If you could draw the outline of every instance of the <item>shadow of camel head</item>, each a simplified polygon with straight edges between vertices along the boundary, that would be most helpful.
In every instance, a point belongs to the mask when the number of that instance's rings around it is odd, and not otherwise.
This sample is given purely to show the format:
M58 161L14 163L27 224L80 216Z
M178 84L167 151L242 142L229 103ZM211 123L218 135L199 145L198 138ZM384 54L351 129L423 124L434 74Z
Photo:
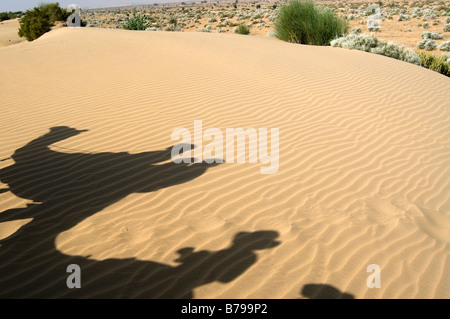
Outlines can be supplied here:
M66 126L57 126L55 127L51 127L49 132L36 139L31 142L35 146L41 145L42 146L48 146L54 143L61 141L88 131L89 130L80 130Z
M65 126L56 126L50 128L50 133L47 134L59 136L66 138L80 134L80 133L90 131L85 129L83 130L79 130L71 127Z

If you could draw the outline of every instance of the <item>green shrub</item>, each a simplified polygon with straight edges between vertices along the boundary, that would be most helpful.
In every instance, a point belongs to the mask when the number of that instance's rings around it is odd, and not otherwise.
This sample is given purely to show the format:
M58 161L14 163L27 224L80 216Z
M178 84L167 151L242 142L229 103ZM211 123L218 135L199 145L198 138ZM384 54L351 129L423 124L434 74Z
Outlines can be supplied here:
M432 54L425 53L421 52L420 54L419 52L420 66L427 68L431 67L430 66L433 62L435 58L436 57Z
M2 21L9 20L10 18L8 14L8 12L0 12L0 22Z
M176 18L175 17L171 17L169 20L169 24L173 24L175 27L178 23L178 22Z
M53 3L43 4L39 5L39 8L48 15L51 24L53 25L55 22L60 21L66 21L70 14L66 10L59 7L59 3L55 2L57 3Z
M46 32L50 31L52 24L48 15L46 12L39 8L33 8L35 9L26 11L25 15L20 21L20 27L18 33L20 37L25 37L28 41L32 41L38 38Z
M439 58L435 58L431 65L430 65L429 69L435 71L439 73L447 76L450 77L450 65L446 63L446 61L440 57Z
M148 24L145 17L139 14L137 15L134 13L132 18L127 18L125 23L123 26L124 29L129 30L144 30L147 28L147 24Z
M449 77L450 77L450 65L446 62L447 58L445 56L437 57L436 58L433 54L427 53L423 53L423 52L419 54L420 64L421 66L440 73Z
M58 3L50 3L48 4L43 4L31 10L26 11L25 15L20 19L20 27L18 33L20 37L25 37L28 41L32 41L38 38L45 33L49 31L56 21L65 21L70 14L64 9L60 8Z
M246 35L248 35L250 32L249 26L248 28L245 24L241 24L235 29L235 33Z
M329 45L330 41L346 33L348 29L348 23L339 17L332 11L326 8L321 8L315 7L314 3L310 1L292 0L289 4L282 6L279 12L278 18L275 22L275 34L280 39L289 42L316 45Z

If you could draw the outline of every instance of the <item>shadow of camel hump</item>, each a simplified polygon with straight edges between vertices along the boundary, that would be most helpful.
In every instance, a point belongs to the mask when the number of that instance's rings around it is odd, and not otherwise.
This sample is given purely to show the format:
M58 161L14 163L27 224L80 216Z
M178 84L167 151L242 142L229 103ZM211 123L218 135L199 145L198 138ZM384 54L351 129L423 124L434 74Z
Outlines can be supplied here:
M21 198L31 199L35 202L24 208L10 209L0 213L0 222L31 218L33 219L8 237L0 240L0 296L15 298L40 297L44 298L73 297L87 298L92 297L123 298L142 297L163 298L192 298L192 289L212 281L228 282L245 271L257 259L254 250L269 248L277 244L274 239L279 235L275 232L269 231L237 234L230 248L215 252L194 252L194 248L180 248L180 265L175 267L151 261L142 261L131 258L98 261L83 257L65 255L56 250L55 241L58 234L71 228L88 217L133 193L145 193L187 182L202 175L215 164L197 163L190 164L167 162L171 157L171 147L163 150L135 154L106 152L93 154L87 153L65 153L52 150L50 145L84 132L70 127L52 127L50 131L16 150L12 156L14 164L0 170L0 180L7 185L12 193ZM82 289L69 289L66 284L67 274L66 267L71 264L77 264L81 267Z
M41 202L55 200L66 195L73 196L74 192L89 195L87 191L110 195L110 200L133 193L148 192L186 182L203 174L211 166L204 163L192 165L182 163L178 164L171 162L155 166L154 164L171 159L171 147L164 150L134 154L124 153L64 153L51 150L49 146L57 142L84 132L66 127L54 127L46 134L30 142L12 155L15 164L0 171L0 180L4 183L8 184L11 192L20 197Z

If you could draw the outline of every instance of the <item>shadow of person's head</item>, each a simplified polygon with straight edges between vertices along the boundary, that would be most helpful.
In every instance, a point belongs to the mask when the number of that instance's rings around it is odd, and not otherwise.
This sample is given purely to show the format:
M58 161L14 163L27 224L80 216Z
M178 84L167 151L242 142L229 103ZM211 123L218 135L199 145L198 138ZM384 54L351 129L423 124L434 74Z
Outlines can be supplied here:
M300 293L302 295L310 299L354 299L354 296L351 294L342 292L338 289L330 285L324 284L308 284L304 285Z
M242 247L247 250L261 250L271 248L278 246L281 243L275 240L279 235L276 231L257 231L255 232L241 232L237 234L234 238L233 242L233 246L238 246Z

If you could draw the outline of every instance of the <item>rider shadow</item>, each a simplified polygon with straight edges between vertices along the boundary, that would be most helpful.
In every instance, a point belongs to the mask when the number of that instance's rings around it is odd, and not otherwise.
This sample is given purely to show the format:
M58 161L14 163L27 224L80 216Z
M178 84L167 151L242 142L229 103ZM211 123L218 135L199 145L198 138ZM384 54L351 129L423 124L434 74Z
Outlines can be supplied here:
M73 227L90 216L134 193L145 193L187 182L200 176L216 164L196 163L184 163L176 164L171 161L171 148L165 150L135 154L123 153L62 153L49 149L52 144L83 132L69 127L52 127L50 132L33 140L12 155L15 164L0 170L0 181L8 185L10 191L18 197L34 200L27 207L8 210L0 213L0 222L31 218L33 219L7 238L0 240L0 297L15 298L168 298L193 298L193 288L216 281L230 282L247 270L258 259L254 251L274 247L279 244L275 239L279 236L275 231L242 232L236 235L230 247L216 252L202 251L196 252L190 247L179 249L179 265L175 267L151 261L143 261L132 258L97 261L85 257L64 255L55 248L55 240L57 235ZM65 271L70 264L77 264L81 270L81 289L69 289L66 282L70 274Z
M338 289L330 285L324 284L308 284L304 285L300 293L302 295L310 299L354 299L353 295L348 293L342 292Z

